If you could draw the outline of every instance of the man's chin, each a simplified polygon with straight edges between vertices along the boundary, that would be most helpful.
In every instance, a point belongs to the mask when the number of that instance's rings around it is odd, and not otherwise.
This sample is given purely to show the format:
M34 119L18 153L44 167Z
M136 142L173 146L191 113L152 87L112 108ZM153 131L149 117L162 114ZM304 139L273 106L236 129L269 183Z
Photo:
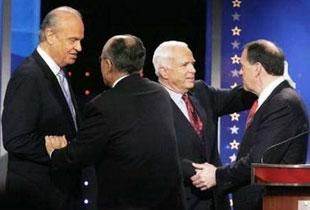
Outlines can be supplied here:
M68 64L74 64L76 62L76 58L72 58L68 60Z

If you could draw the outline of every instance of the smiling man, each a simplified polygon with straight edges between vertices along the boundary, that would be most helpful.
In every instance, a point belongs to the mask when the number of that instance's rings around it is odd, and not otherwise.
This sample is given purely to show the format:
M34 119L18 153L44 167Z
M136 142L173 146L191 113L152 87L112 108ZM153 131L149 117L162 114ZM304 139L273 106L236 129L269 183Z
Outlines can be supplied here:
M177 140L183 172L186 194L187 208L190 210L222 210L229 209L228 201L225 196L216 195L215 191L211 190L204 192L194 187L190 178L196 173L191 163L203 163L208 162L218 166L221 165L217 148L217 131L218 117L230 113L249 108L254 99L254 95L246 92L239 86L231 90L216 89L206 85L203 81L195 80L196 70L194 66L195 60L193 55L190 49L186 43L177 41L167 41L159 45L155 51L153 57L153 62L155 69L155 73L158 77L159 81L168 92L171 98L174 117L174 122L176 130Z
M49 169L50 160L46 152L44 142L44 135L65 135L69 141L75 137L78 124L78 119L76 103L69 82L63 69L67 65L75 63L78 53L82 50L81 41L84 36L84 27L81 15L77 10L69 7L59 7L48 13L41 25L39 46L16 70L9 82L5 98L2 122L3 128L3 144L8 153L7 193L16 202L33 209L51 209L59 210L78 209L79 191L79 173L73 172L69 173L54 173Z

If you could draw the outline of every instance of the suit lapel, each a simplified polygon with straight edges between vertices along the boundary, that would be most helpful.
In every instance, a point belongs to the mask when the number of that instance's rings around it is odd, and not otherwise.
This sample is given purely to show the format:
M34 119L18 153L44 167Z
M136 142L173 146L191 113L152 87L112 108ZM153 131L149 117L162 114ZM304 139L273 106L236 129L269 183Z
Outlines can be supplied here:
M191 125L187 118L186 118L182 112L172 99L171 98L171 102L173 105L174 114L176 117L176 119L180 119L180 122L184 125L186 125L186 128L189 129L187 130L193 134L191 135L196 135L197 137L198 138L199 138L193 127Z
M213 145L211 145L211 142L214 142L210 140L210 136L211 137L208 133L205 132L208 130L207 127L208 125L212 125L212 123L208 121L207 112L206 114L205 108L203 108L200 104L198 100L193 92L190 92L189 96L192 101L194 107L203 123L203 134L202 139L198 139L201 141L204 141L205 143L205 153L207 162L209 159L210 161L210 156L212 153L211 148L213 148ZM199 138L198 135L197 138Z
M56 99L62 107L63 111L68 119L69 119L71 126L73 126L74 130L75 130L74 122L69 108L64 95L59 84L57 79L53 73L45 62L42 58L37 52L38 51L34 51L33 56L34 58L41 67L40 69L41 69L43 74L49 83L50 88L51 86L51 91L54 95Z
M261 115L262 116L265 112L265 109L267 109L268 105L274 96L279 93L282 89L291 87L287 81L285 80L276 87L268 97L263 103L257 111L254 116L252 122L247 129L247 130L255 123L255 119L259 119Z
M206 114L204 110L199 103L196 98L193 94L189 94L190 100L192 101L194 108L202 122L203 122L203 137L205 134L205 123L206 125L205 119L207 119L206 116Z

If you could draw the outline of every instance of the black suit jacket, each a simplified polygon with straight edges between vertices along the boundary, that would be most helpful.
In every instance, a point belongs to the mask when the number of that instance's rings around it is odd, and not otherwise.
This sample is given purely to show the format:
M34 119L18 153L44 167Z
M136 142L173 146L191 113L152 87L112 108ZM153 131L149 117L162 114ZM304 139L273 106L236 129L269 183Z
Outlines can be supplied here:
M58 169L80 167L91 164L95 164L98 186L98 209L139 209L170 210L184 209L180 166L177 154L177 148L169 95L160 85L147 79L141 78L137 73L123 79L113 88L104 92L89 103L86 107L81 127L76 140L67 147L53 152L52 158L53 166Z
M17 68L9 82L4 101L4 107L2 119L4 148L8 151L8 162L7 189L8 193L13 194L21 198L23 202L40 209L45 208L58 209L68 209L79 191L76 189L79 185L78 179L79 175L72 172L59 173L50 171L50 160L46 151L44 136L49 135L66 135L69 141L75 137L76 132L71 114L64 96L56 77L45 62L35 50L32 55L25 59L21 65ZM71 90L72 99L77 113L77 108L72 91Z
M295 90L290 87L287 80L278 85L257 111L251 123L245 132L236 162L229 166L218 169L216 173L217 183L218 189L224 192L236 190L233 194L235 210L245 210L249 209L256 210L262 209L262 196L264 192L264 187L250 185L251 167L251 163L260 163L263 155L264 163L291 164L300 164L305 163L307 150L307 134L295 140L277 147L269 152L265 152L270 147L302 132L309 129L308 119L305 107L300 97Z
M229 113L237 112L249 108L256 97L252 94L243 90L242 88L238 87L231 90L216 89L207 85L202 81L196 81L194 88L189 92L189 96L204 125L202 138L199 137L184 115L177 106L177 105L173 103L174 116L178 144L185 182L187 201L190 210L200 210L215 209L220 210L229 209L229 206L227 197L215 194L213 190L205 191L201 191L193 186L191 183L190 177L195 174L194 168L191 164L192 162L201 163L208 162L220 167L221 163L219 156L217 139L218 118Z

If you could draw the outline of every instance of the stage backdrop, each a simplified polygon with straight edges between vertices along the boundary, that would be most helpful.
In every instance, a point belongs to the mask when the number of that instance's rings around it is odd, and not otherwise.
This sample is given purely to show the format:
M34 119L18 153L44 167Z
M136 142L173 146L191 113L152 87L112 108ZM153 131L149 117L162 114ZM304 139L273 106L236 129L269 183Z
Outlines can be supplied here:
M226 88L230 88L238 84L243 84L239 73L240 67L239 61L244 44L250 41L260 39L267 39L272 41L279 45L284 51L288 65L289 74L296 84L296 89L303 96L309 112L310 108L310 55L309 51L310 41L310 1L306 0L288 0L279 2L278 0L253 0L249 1L231 0L222 0L219 5L216 0L208 2L207 9L207 42L206 69L210 72L210 62L216 61L216 59L208 59L211 55L214 56L214 47L221 46L219 56L219 60L220 75L219 86ZM224 164L229 164L235 160L243 133L247 112L242 113L237 113L221 118L221 124L219 129L220 139L220 152ZM212 26L215 16L219 20L220 18L220 30ZM308 145L308 157L307 162L310 163L310 145ZM205 81L210 81L207 77ZM208 48L213 47L212 51ZM220 13L217 15L213 12ZM213 19L209 17L213 15ZM216 43L218 35L218 43Z

